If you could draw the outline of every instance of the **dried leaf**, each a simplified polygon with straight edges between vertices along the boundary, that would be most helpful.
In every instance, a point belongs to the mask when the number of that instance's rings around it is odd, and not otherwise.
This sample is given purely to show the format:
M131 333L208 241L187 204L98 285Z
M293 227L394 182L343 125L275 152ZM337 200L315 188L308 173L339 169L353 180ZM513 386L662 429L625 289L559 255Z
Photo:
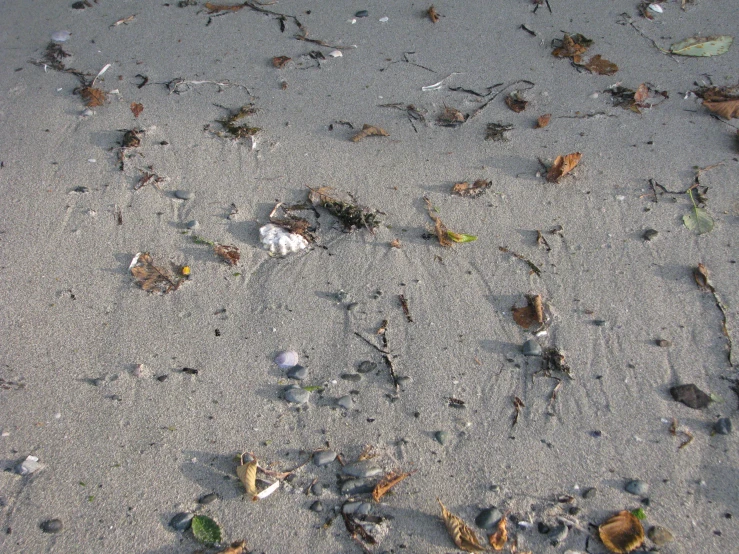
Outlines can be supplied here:
M89 107L98 107L103 105L107 100L107 96L106 92L100 89L91 87L92 86L87 86L80 89L80 94L85 101L85 105Z
M714 288L710 282L709 278L709 274L707 268L703 263L699 263L697 267L693 271L693 275L697 285L701 290L709 292L713 292Z
M279 57L274 57L272 58L272 62L273 66L280 69L284 67L290 60L292 59L286 56L277 56Z
M526 330L536 323L540 325L544 323L544 315L541 295L527 295L527 306L519 308L513 307L512 312L514 321L520 326Z
M715 113L726 119L739 118L739 99L727 101L715 102L703 101L703 105Z
M693 409L701 409L707 407L711 401L711 397L700 389L694 384L688 384L671 387L669 390L674 400L680 402Z
M136 281L142 289L148 292L158 292L163 294L177 289L180 284L180 280L170 274L167 270L157 267L153 264L153 260L149 253L138 253L133 259L129 268Z
M433 5L427 10L427 14L429 18L433 23L437 23L439 20L439 16L434 6Z
M240 10L246 6L246 4L226 5L218 4L214 4L210 2L206 2L205 7L208 11L209 15L219 11L232 11L234 12Z
M641 83L638 87L633 96L633 100L638 104L643 103L649 96L649 88L645 83Z
M248 554L246 548L246 541L242 540L240 541L232 542L230 546L225 548L225 549L218 552L217 554Z
M377 502L392 488L399 483L414 473L412 472L399 473L391 472L383 477L375 486L372 492L373 499Z
M454 194L465 197L470 197L474 198L479 196L484 193L486 189L492 185L492 181L487 181L483 179L478 179L472 185L466 182L456 183L452 188L451 192Z
M429 217L434 221L435 227L435 232L441 246L445 247L449 247L452 243L448 234L448 230L436 213L434 208L430 201L427 197L424 197Z
M528 102L522 99L516 90L508 95L505 99L505 104L513 111L517 113L524 111Z
M139 118L138 117L142 112L144 110L144 106L140 103L132 102L130 106L130 108L135 118Z
M256 486L257 464L256 460L251 462L237 466L236 471L237 475L244 486L246 494L253 497L257 495L258 491Z
M551 118L551 114L544 114L537 119L537 122L535 128L543 128L549 125Z
M498 523L496 532L489 536L489 544L494 550L498 551L503 549L508 539L508 535L506 527L507 521L507 517L504 515Z
M484 552L485 548L481 546L473 530L459 517L449 512L438 498L437 499L442 511L442 516L448 532L456 546L462 550L468 552Z
M560 46L554 49L551 53L556 57L570 57L577 63L581 61L581 56L588 48L592 44L592 40L588 39L580 34L571 35L565 33Z
M582 65L592 73L603 75L612 75L618 71L618 65L603 58L599 55L595 55Z
M486 129L485 140L504 141L508 141L508 139L504 133L513 129L513 125L508 124L496 123L488 123Z
M392 248L395 248L400 249L402 246L401 242L398 238L394 239L389 243Z
M233 266L237 265L237 264L240 259L240 253L239 249L235 246L231 245L227 245L215 244L214 249L215 253L226 261L229 265Z
M644 530L641 523L638 518L628 511L622 511L613 516L599 526L599 536L606 547L612 552L619 554L627 554L641 545L644 541Z
M463 113L456 109L445 106L443 113L437 118L437 123L442 126L451 127L458 127L466 121L467 117Z
M560 178L569 173L577 166L582 156L578 151L564 156L557 156L553 164L549 169L546 176L546 180L549 182L558 182Z
M463 243L472 242L477 240L477 236L466 234L462 234L447 230L446 232L448 237L453 241L459 243Z
M352 137L351 139L353 142L357 142L369 136L389 136L389 133L382 128L366 124L364 124L362 130Z
M702 37L692 37L674 44L670 46L670 53L677 55L697 57L705 57L723 54L727 52L733 41L733 37L725 35L720 36Z

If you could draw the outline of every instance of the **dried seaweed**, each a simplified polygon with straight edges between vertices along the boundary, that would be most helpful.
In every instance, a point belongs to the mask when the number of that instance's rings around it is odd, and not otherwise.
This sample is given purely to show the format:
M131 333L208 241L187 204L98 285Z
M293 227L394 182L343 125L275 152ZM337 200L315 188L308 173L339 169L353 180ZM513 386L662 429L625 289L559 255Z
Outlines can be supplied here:
M501 141L506 142L509 140L505 134L508 131L512 130L514 127L513 125L500 123L488 123L486 129L485 140Z
M293 215L292 212L298 210L314 209L312 205L306 204L302 204L291 206L286 205L281 202L276 204L269 216L270 223L278 226L292 233L302 236L311 244L315 243L317 239L315 232L318 229L306 219ZM280 209L282 213L281 218L276 215Z
M539 277L541 277L541 272L540 268L531 261L524 256L513 251L505 247L502 246L498 248L502 252L510 254L518 259L525 262L530 268L532 273L536 274Z
M375 486L372 492L372 496L375 502L379 502L383 496L399 483L414 473L414 472L397 473L392 471L385 475Z
M251 127L247 125L240 125L238 122L242 119L256 113L257 109L251 103L241 107L233 112L226 118L218 121L224 128L226 132L216 132L215 134L220 137L227 136L236 139L244 138L256 135L262 129L257 127Z
M362 207L358 205L350 194L345 192L339 191L331 187L325 186L317 189L313 189L309 187L310 191L308 198L311 203L315 206L320 206L326 209L332 214L339 219L343 226L345 232L351 232L357 229L365 228L372 232L379 226L379 221L378 216L381 212Z

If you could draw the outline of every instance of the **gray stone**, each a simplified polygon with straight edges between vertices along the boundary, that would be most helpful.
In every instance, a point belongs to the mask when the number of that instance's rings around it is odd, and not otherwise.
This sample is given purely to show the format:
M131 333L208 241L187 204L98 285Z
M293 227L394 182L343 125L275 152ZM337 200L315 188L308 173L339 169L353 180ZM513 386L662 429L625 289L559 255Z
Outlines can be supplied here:
M646 482L639 480L632 480L627 482L624 486L624 490L629 493L638 496L645 496L648 492L649 486Z
M174 192L174 196L179 199L186 200L194 199L195 195L193 192L185 190L178 190Z
M291 368L286 374L288 378L298 380L304 380L307 376L307 368L301 365L296 365Z
M607 320L597 319L592 321L595 326L604 326L607 324Z
M354 407L354 402L351 395L347 395L340 397L337 401L337 405L348 410L349 410Z
M377 369L377 364L371 361L362 361L359 365L356 372L363 374L371 372Z
M542 356L542 349L538 342L533 339L529 339L522 346L522 352L524 356Z
M316 500L318 501L313 502L310 507L310 510L316 512L322 512L324 508L322 503L320 500Z
M555 527L551 529L548 536L552 545L557 545L564 541L567 538L569 530L567 526L563 524L560 524Z
M357 18L364 18L369 16L369 14L368 10L361 10L357 12L356 11L355 16Z
M648 538L657 546L662 546L671 542L674 541L674 537L670 530L664 527L660 526L654 526L649 529L647 534Z
M589 487L591 488L587 488L583 491L582 496L585 499L590 499L594 498L597 494L597 489L594 487Z
M359 374L357 374L346 373L341 375L341 379L352 382L357 382L361 380L362 376Z
M342 513L347 514L354 514L359 508L363 503L358 501L352 502L346 502L342 507Z
M642 233L642 238L647 241L650 241L657 237L658 233L658 231L654 229L647 229Z
M218 495L215 493L210 493L202 496L198 499L198 503L204 505L210 504L218 499Z
M316 496L321 496L323 493L323 485L319 483L315 483L311 488L312 493Z
M372 509L372 505L371 504L366 502L362 502L355 512L358 515L362 515L364 516L369 515Z
M185 531L191 526L191 522L194 516L194 514L187 512L181 512L177 514L170 520L169 525L174 529L178 531Z
M52 534L61 532L63 529L63 522L59 519L52 519L44 521L40 525L40 527L44 533L50 533Z
M200 223L196 220L191 220L186 223L186 228L192 230L197 229L200 227Z
M367 494L372 492L376 483L372 480L360 479L351 479L341 484L341 494L348 495Z
M295 387L291 388L287 388L284 393L285 400L291 403L298 404L303 404L307 403L310 397L310 392L303 389L299 387Z
M715 423L713 427L714 432L718 434L727 435L731 433L732 429L732 424L729 418L723 417L725 418L719 418Z
M337 453L333 451L329 450L321 451L313 453L313 461L316 466L323 466L328 464L334 461L337 457Z
M379 467L375 465L369 460L363 460L346 464L342 469L342 473L345 475L362 479L365 478L374 477L383 474L383 470Z
M445 445L447 442L449 437L449 433L446 431L440 430L435 433L434 437L441 445Z
M475 524L482 529L492 529L504 515L495 506L487 509L482 510L475 519Z

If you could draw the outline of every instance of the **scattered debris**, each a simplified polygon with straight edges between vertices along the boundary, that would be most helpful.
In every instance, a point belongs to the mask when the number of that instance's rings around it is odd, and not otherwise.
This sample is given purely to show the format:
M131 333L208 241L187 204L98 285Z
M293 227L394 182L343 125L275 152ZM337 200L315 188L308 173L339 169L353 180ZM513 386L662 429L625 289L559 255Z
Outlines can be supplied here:
M564 156L558 155L554 162L549 168L546 175L546 181L551 182L558 183L561 178L571 172L579 163L582 157L581 152L575 152Z
M519 113L525 110L528 103L528 101L524 100L521 91L516 90L510 93L505 99L505 103L513 112Z
M400 294L398 297L404 314L408 322L412 324L413 320L410 314L409 308L407 300L403 294Z
M541 277L541 272L540 268L531 261L522 255L508 249L508 248L502 246L498 248L502 252L510 254L519 259L523 261L528 265L531 270L531 272L535 274L539 277Z
M256 114L257 109L250 103L234 111L226 118L218 121L224 127L225 131L214 132L218 137L229 137L235 139L239 139L254 136L262 129L260 128L237 124L240 119Z
M439 498L436 498L442 510L442 518L446 526L447 530L455 545L462 550L468 552L484 552L486 548L481 545L475 533L462 519L448 511Z
M142 104L134 102L133 101L130 105L130 109L136 119L143 112L144 108Z
M216 554L248 554L246 547L246 541L242 540L233 542L227 547L223 550L220 551Z
M473 235L461 234L449 230L446 226L436 214L436 210L433 206L428 198L424 197L429 217L434 221L435 227L435 232L441 246L448 247L452 245L452 242L462 243L476 241L477 237Z
M468 116L456 109L445 106L445 108L441 115L437 118L437 122L440 126L456 128L462 125L467 120Z
M389 136L388 132L381 128L367 124L365 124L359 132L352 137L351 136L351 141L358 142L365 138L369 136Z
M173 276L168 270L154 266L152 257L149 253L146 252L135 255L129 267L131 273L140 287L147 292L157 292L161 294L165 294L178 289L181 283L180 279Z
M595 55L586 62L581 65L591 73L595 73L601 75L612 75L618 71L618 66L614 63L601 57L600 55Z
M109 28L116 27L122 25L127 24L132 21L136 18L136 14L129 16L118 20L109 26Z
M501 141L506 142L509 140L505 134L506 132L511 130L514 128L513 125L500 123L488 123L486 129L485 140Z
M309 187L310 192L308 196L309 201L315 206L320 206L326 209L342 223L345 232L351 232L357 229L365 228L372 232L379 226L378 216L381 212L371 210L358 205L350 193L344 192L337 190L332 187L325 186L317 189L313 189Z
M579 64L582 60L581 56L594 42L580 34L569 35L568 33L564 33L563 39L551 41L555 47L551 55L562 58L572 58L575 63Z
M273 58L272 57L272 62L273 66L279 69L284 68L287 63L291 61L291 58L290 58L286 56L278 56Z
M668 92L653 89L651 85L647 83L641 83L636 91L623 87L620 85L615 85L603 91L612 95L613 106L620 106L624 109L630 110L640 114L642 109L647 109L657 106L669 97ZM656 103L652 102L651 99L661 97L660 101Z
M710 281L707 267L700 262L697 267L693 270L693 275L697 285L702 291L709 292L713 295L715 303L722 315L722 332L727 340L727 356L729 365L733 367L733 342L730 334L728 328L727 310L715 288Z
M613 516L607 520L598 527L599 535L604 545L612 552L620 554L625 554L634 550L644 542L644 530L639 519L630 512L624 510Z
M513 429L517 423L520 413L521 409L525 407L524 403L518 396L514 396L512 401L515 410L511 426Z
M508 539L508 534L506 526L507 524L507 517L505 514L498 522L496 531L488 537L488 541L493 550L498 551L502 550L505 546Z
M237 264L240 259L240 252L237 246L231 245L226 245L216 244L214 247L214 252L230 265L233 266L237 265Z
M456 183L451 189L451 193L459 196L466 197L475 198L481 195L492 185L492 181L487 181L483 179L477 179L472 185L467 182Z
M684 441L679 445L678 450L680 450L690 444L693 440L694 436L689 429L680 427L677 419L673 417L670 426L669 431L672 436L676 436L680 433L686 437Z

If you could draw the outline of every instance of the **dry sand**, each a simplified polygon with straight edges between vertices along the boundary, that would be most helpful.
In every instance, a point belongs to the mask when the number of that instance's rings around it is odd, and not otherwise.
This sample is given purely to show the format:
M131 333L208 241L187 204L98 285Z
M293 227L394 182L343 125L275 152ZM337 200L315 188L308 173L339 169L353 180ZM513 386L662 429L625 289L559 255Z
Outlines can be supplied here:
M644 507L647 527L665 525L676 537L663 553L731 552L739 541L739 464L737 434L711 435L717 417L735 417L737 401L720 316L712 295L697 288L692 269L703 262L725 306L731 338L739 342L737 250L739 168L735 131L685 94L698 84L735 85L739 60L737 44L721 57L667 57L628 24L621 13L663 48L690 36L736 33L739 5L733 0L697 0L684 11L672 0L654 22L640 17L634 0L550 2L552 13L526 0L435 2L442 19L434 25L424 14L428 4L371 0L359 3L281 1L268 9L297 16L311 37L354 49L316 62L307 53L334 49L294 39L295 24L249 9L217 16L172 2L101 0L80 11L67 2L5 0L0 7L0 137L2 296L1 485L2 552L180 553L202 548L192 537L167 526L176 512L196 510L219 521L226 541L245 539L253 552L361 552L339 517L322 527L346 498L338 493L339 462L321 468L308 464L266 501L249 502L236 478L234 456L247 450L275 469L290 469L327 444L349 462L371 444L383 470L416 471L372 512L388 518L389 533L372 552L453 552L436 499L470 523L487 506L509 511L519 552L605 552L592 527L618 511ZM323 209L318 246L277 260L261 248L258 231L276 202L304 202L308 185L349 190L360 203L386 213L377 232L342 233ZM541 358L521 356L521 345L533 335L515 324L509 309L540 293L551 307L552 324L539 342L565 352L574 380L564 379L553 404L549 401L556 381L539 374ZM87 116L76 76L29 63L41 59L53 32L70 30L65 65L91 75L112 64L97 84L110 99ZM148 294L135 284L127 266L143 250L159 262L191 265L191 279L169 295ZM486 86L530 80L527 109L517 115L502 102L510 88L458 129L435 124L445 105L469 114L481 106L480 98L450 86L486 93ZM587 55L600 54L620 66L615 76L593 75L551 55L551 42L567 30L595 40ZM653 195L648 179L680 192L693 183L694 168L717 165L699 176L716 228L700 237L681 223L691 206L688 195ZM324 387L301 409L281 398L288 379L271 359L285 348L297 351L310 376L301 384ZM618 82L631 89L647 81L670 98L640 114L614 106L604 90ZM255 144L216 136L217 120L251 101L259 111L245 121L262 129ZM570 506L556 503L560 495L573 495L580 525L556 548L535 528L540 520L553 527ZM433 237L423 198L427 195L450 230L477 235L478 241L442 249ZM699 411L675 402L667 390L679 383L693 383L722 399ZM582 163L558 184L545 182L539 161L582 151ZM384 319L396 373L406 379L397 395L380 353L354 334L371 339ZM195 244L185 224L198 219L197 235L241 249L239 267L228 267L207 245ZM491 189L476 200L449 195L453 183L481 178L493 181ZM124 129L146 130L121 172L117 158ZM352 130L336 121L382 126L390 135L351 143ZM649 483L649 507L622 489L634 477ZM317 498L302 494L314 479L325 485L323 514L307 509ZM487 123L512 123L507 142L484 141ZM38 456L45 468L23 478L12 469L28 455ZM356 383L340 378L366 359L379 367ZM232 86L193 84L175 95L165 85L173 80L229 82ZM695 437L687 447L668 432L673 417ZM415 122L386 103L413 104L427 119ZM148 166L166 181L133 190ZM538 265L541 276L499 247L506 247ZM61 533L43 533L40 523L61 518ZM357 390L351 410L336 407L336 399ZM549 127L533 129L538 115L553 114ZM198 507L197 498L214 491L220 499ZM406 296L413 323L401 311L398 294ZM270 59L284 55L294 60L277 70ZM174 190L191 190L194 200L175 200ZM513 428L514 396L525 404ZM542 230L552 251L536 244L536 230ZM145 107L137 120L128 107L133 101ZM449 434L443 447L433 436L440 429ZM649 227L660 233L650 242L641 237ZM465 401L466 408L449 407L450 396ZM595 498L581 498L587 487L597 487ZM438 91L421 91L448 76ZM370 17L350 20L362 8Z

